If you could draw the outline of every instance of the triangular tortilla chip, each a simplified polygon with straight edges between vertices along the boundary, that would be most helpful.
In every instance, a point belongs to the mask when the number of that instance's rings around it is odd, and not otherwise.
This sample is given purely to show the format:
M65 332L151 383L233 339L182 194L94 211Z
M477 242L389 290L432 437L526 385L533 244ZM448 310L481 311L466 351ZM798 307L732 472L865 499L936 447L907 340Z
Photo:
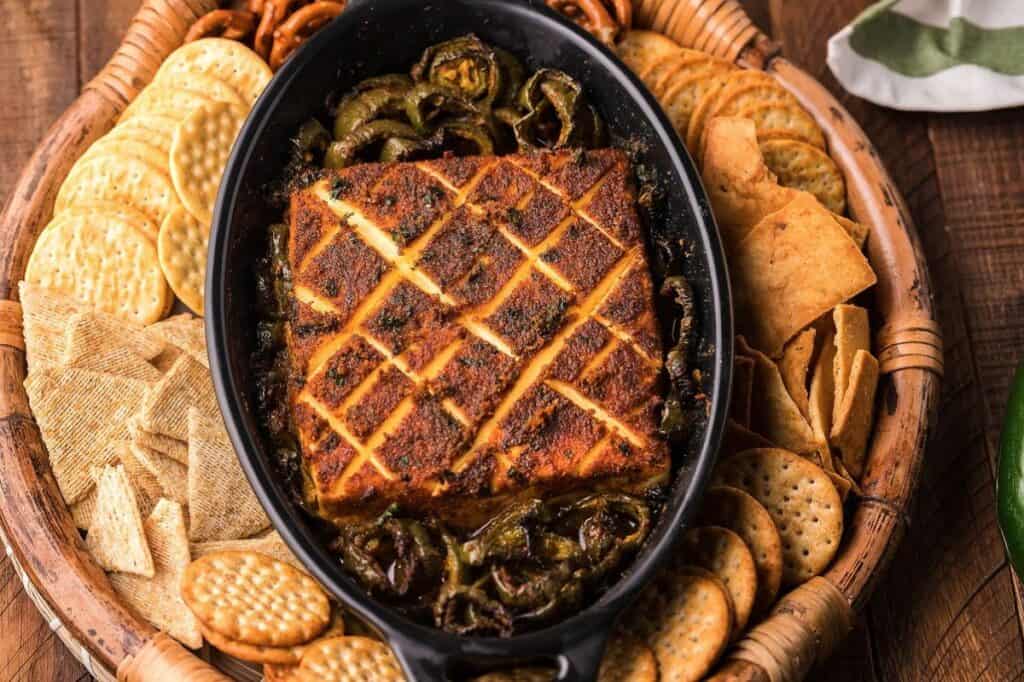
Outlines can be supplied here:
M736 319L752 344L774 358L779 356L786 341L829 310L873 285L876 281L875 275L863 254L829 212L811 197L799 197L785 207L762 220L734 250L730 266L736 303Z
M86 370L49 368L31 372L25 384L32 410L47 447L53 472L66 502L73 503L83 498L93 486L92 470L116 461L116 444L129 438L126 423L146 395L147 384L141 381Z
M225 551L251 551L261 553L275 559L289 564L307 573L306 569L290 550L276 531L271 531L262 535L246 539L195 543L191 546L193 557L197 559L211 553Z
M802 414L809 419L808 402L808 371L813 350L816 333L814 328L808 328L799 334L785 346L782 357L779 362L779 369L785 386Z
M208 369L209 365L206 347L204 325L203 319L194 317L186 313L173 316L148 326L147 331L155 334L158 338L188 354L195 360Z
M730 413L730 417L740 424L749 428L751 420L751 410L754 381L754 369L755 363L752 358L736 354L734 361L733 380Z
M155 565L155 575L151 579L124 573L111 573L109 579L114 588L129 605L156 627L170 635L186 646L195 649L203 645L198 622L181 597L180 586L185 571L191 559L187 537L184 513L180 505L162 498L145 522L144 527Z
M85 309L83 305L44 287L24 281L20 285L20 299L22 307L23 327L28 368L30 372L50 366L58 366L62 362L65 343L65 328L69 318Z
M837 422L840 408L844 402L854 359L858 351L870 351L870 326L866 309L852 305L837 305L832 316L835 328L834 342L836 351L833 367L835 397L833 411L833 423Z
M855 356L849 379L849 386L831 431L830 441L840 453L841 460L854 479L859 479L863 473L867 442L871 432L874 401L879 375L879 365L877 360L865 350L858 350Z
M133 441L137 445L156 451L187 466L188 458L188 443L174 438L149 432L140 426L138 414L129 421L128 427Z
M219 417L212 420L194 408L189 411L189 444L188 489L190 518L189 537L191 541L233 540L248 537L267 528L271 524L244 474Z
M152 578L155 573L154 564L143 528L143 523L135 493L122 465L106 466L99 475L97 485L97 501L86 540L86 545L96 562L105 570L124 572Z
M158 452L132 443L132 453L143 467L158 481L164 497L183 505L188 505L188 474L187 467L172 459Z
M139 414L138 424L145 430L184 441L188 440L188 409L194 406L207 415L219 415L219 409L208 369L199 364L187 354L183 354L177 360L165 376L148 393Z
M764 354L750 347L742 337L738 337L737 344L739 351L753 359L755 363L754 396L751 419L751 429L781 447L803 455L817 450L817 442L810 426L787 391L777 365Z

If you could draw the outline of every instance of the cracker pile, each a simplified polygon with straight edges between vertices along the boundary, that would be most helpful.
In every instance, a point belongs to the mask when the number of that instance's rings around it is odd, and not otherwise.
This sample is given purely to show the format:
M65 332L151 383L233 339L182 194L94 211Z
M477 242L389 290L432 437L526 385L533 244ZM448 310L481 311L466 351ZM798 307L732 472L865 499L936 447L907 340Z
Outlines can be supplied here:
M52 472L79 528L86 531L85 545L127 603L154 624L192 648L202 645L201 629L179 595L179 582L192 558L230 549L253 550L297 564L276 534L266 532L270 524L242 471L222 423L208 372L201 320L185 313L145 326L91 308L58 293L24 281L21 291L29 372L25 383L31 406L48 449Z
M234 40L210 38L186 44L167 58L154 79L128 107L112 130L94 143L74 165L58 192L53 219L40 236L27 267L26 281L61 292L81 304L142 324L150 324L168 315L176 297L196 313L203 314L203 282L210 225L219 184L233 142L252 105L271 77L269 66L253 52Z
M684 49L660 34L633 30L618 45L619 54L657 96L700 167L729 260L738 333L729 419L718 466L694 527L685 532L671 564L625 616L624 629L641 637L655 652L662 680L699 680L709 673L730 644L768 615L781 590L792 588L827 570L843 539L844 503L853 504L865 466L879 372L878 361L871 353L869 312L853 301L877 282L862 249L869 235L867 227L845 217L846 203L844 177L828 155L822 130L793 97L764 72L741 69L704 53Z

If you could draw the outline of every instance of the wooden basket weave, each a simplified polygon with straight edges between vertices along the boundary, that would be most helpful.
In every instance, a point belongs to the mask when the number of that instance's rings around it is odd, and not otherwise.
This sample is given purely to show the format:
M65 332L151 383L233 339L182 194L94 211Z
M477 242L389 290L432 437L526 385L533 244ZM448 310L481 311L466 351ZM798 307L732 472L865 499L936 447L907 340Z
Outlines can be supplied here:
M831 154L845 175L852 217L872 227L866 251L879 279L875 292L875 317L882 322L874 341L882 372L877 422L862 483L863 492L831 570L782 598L770 616L740 641L714 680L789 682L802 679L815 663L826 658L851 627L854 613L864 605L906 528L908 507L921 467L928 423L936 405L942 368L942 344L925 263L907 208L864 133L843 108L819 83L778 55L778 47L758 31L735 0L634 0L637 26L663 32L685 46L700 49L772 75L801 101L825 132ZM190 682L232 679L153 628L121 604L102 571L91 560L58 490L23 388L26 369L17 287L36 239L49 220L57 190L75 160L101 135L153 76L161 61L180 44L191 23L216 7L216 0L145 0L113 58L47 133L22 173L0 217L0 472L0 533L32 599L75 655L99 679ZM236 669L231 677L254 677Z

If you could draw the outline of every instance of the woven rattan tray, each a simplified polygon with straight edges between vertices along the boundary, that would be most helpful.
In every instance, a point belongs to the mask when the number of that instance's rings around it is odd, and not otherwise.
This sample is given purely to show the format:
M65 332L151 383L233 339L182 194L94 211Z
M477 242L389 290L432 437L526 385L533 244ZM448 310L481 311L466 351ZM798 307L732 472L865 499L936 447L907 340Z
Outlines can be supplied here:
M874 292L873 317L880 322L873 344L884 374L879 386L879 408L860 497L838 555L830 570L782 599L768 619L745 635L714 680L800 680L819 661L827 657L851 626L854 613L864 605L907 526L907 512L922 463L927 427L937 400L942 364L942 347L925 264L907 208L861 128L819 83L778 55L778 48L755 28L734 0L634 0L635 26L663 32L682 44L770 73L810 111L825 132L831 154L845 175L851 216L872 228L866 251L879 280ZM36 605L77 657L98 679L194 681L259 678L255 670L218 656L211 665L158 632L119 603L102 570L92 562L62 500L22 386L26 370L17 287L37 237L50 218L56 192L74 161L105 131L154 74L164 57L180 44L190 24L217 5L215 0L145 0L114 57L47 133L18 180L0 218L0 471L0 528L10 556Z

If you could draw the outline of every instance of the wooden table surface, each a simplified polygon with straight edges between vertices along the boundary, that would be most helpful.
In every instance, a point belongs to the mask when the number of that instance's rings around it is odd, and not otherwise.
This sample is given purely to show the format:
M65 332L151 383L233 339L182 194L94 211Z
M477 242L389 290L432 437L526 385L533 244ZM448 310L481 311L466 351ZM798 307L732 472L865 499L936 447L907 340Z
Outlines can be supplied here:
M930 267L946 344L946 374L938 421L934 428L910 530L848 642L813 678L822 682L885 682L931 680L1014 680L1024 678L1024 623L1020 586L1008 566L996 523L993 478L998 432L1010 378L1024 343L1024 113L1021 109L982 114L927 115L887 111L844 93L825 66L826 40L868 4L865 0L752 0L746 4L755 21L784 45L784 53L832 89L859 121L874 142L911 207ZM112 52L140 0L0 0L0 93L0 200L5 200L20 169L41 136ZM0 559L0 680L77 680L90 678L37 614L8 560Z

